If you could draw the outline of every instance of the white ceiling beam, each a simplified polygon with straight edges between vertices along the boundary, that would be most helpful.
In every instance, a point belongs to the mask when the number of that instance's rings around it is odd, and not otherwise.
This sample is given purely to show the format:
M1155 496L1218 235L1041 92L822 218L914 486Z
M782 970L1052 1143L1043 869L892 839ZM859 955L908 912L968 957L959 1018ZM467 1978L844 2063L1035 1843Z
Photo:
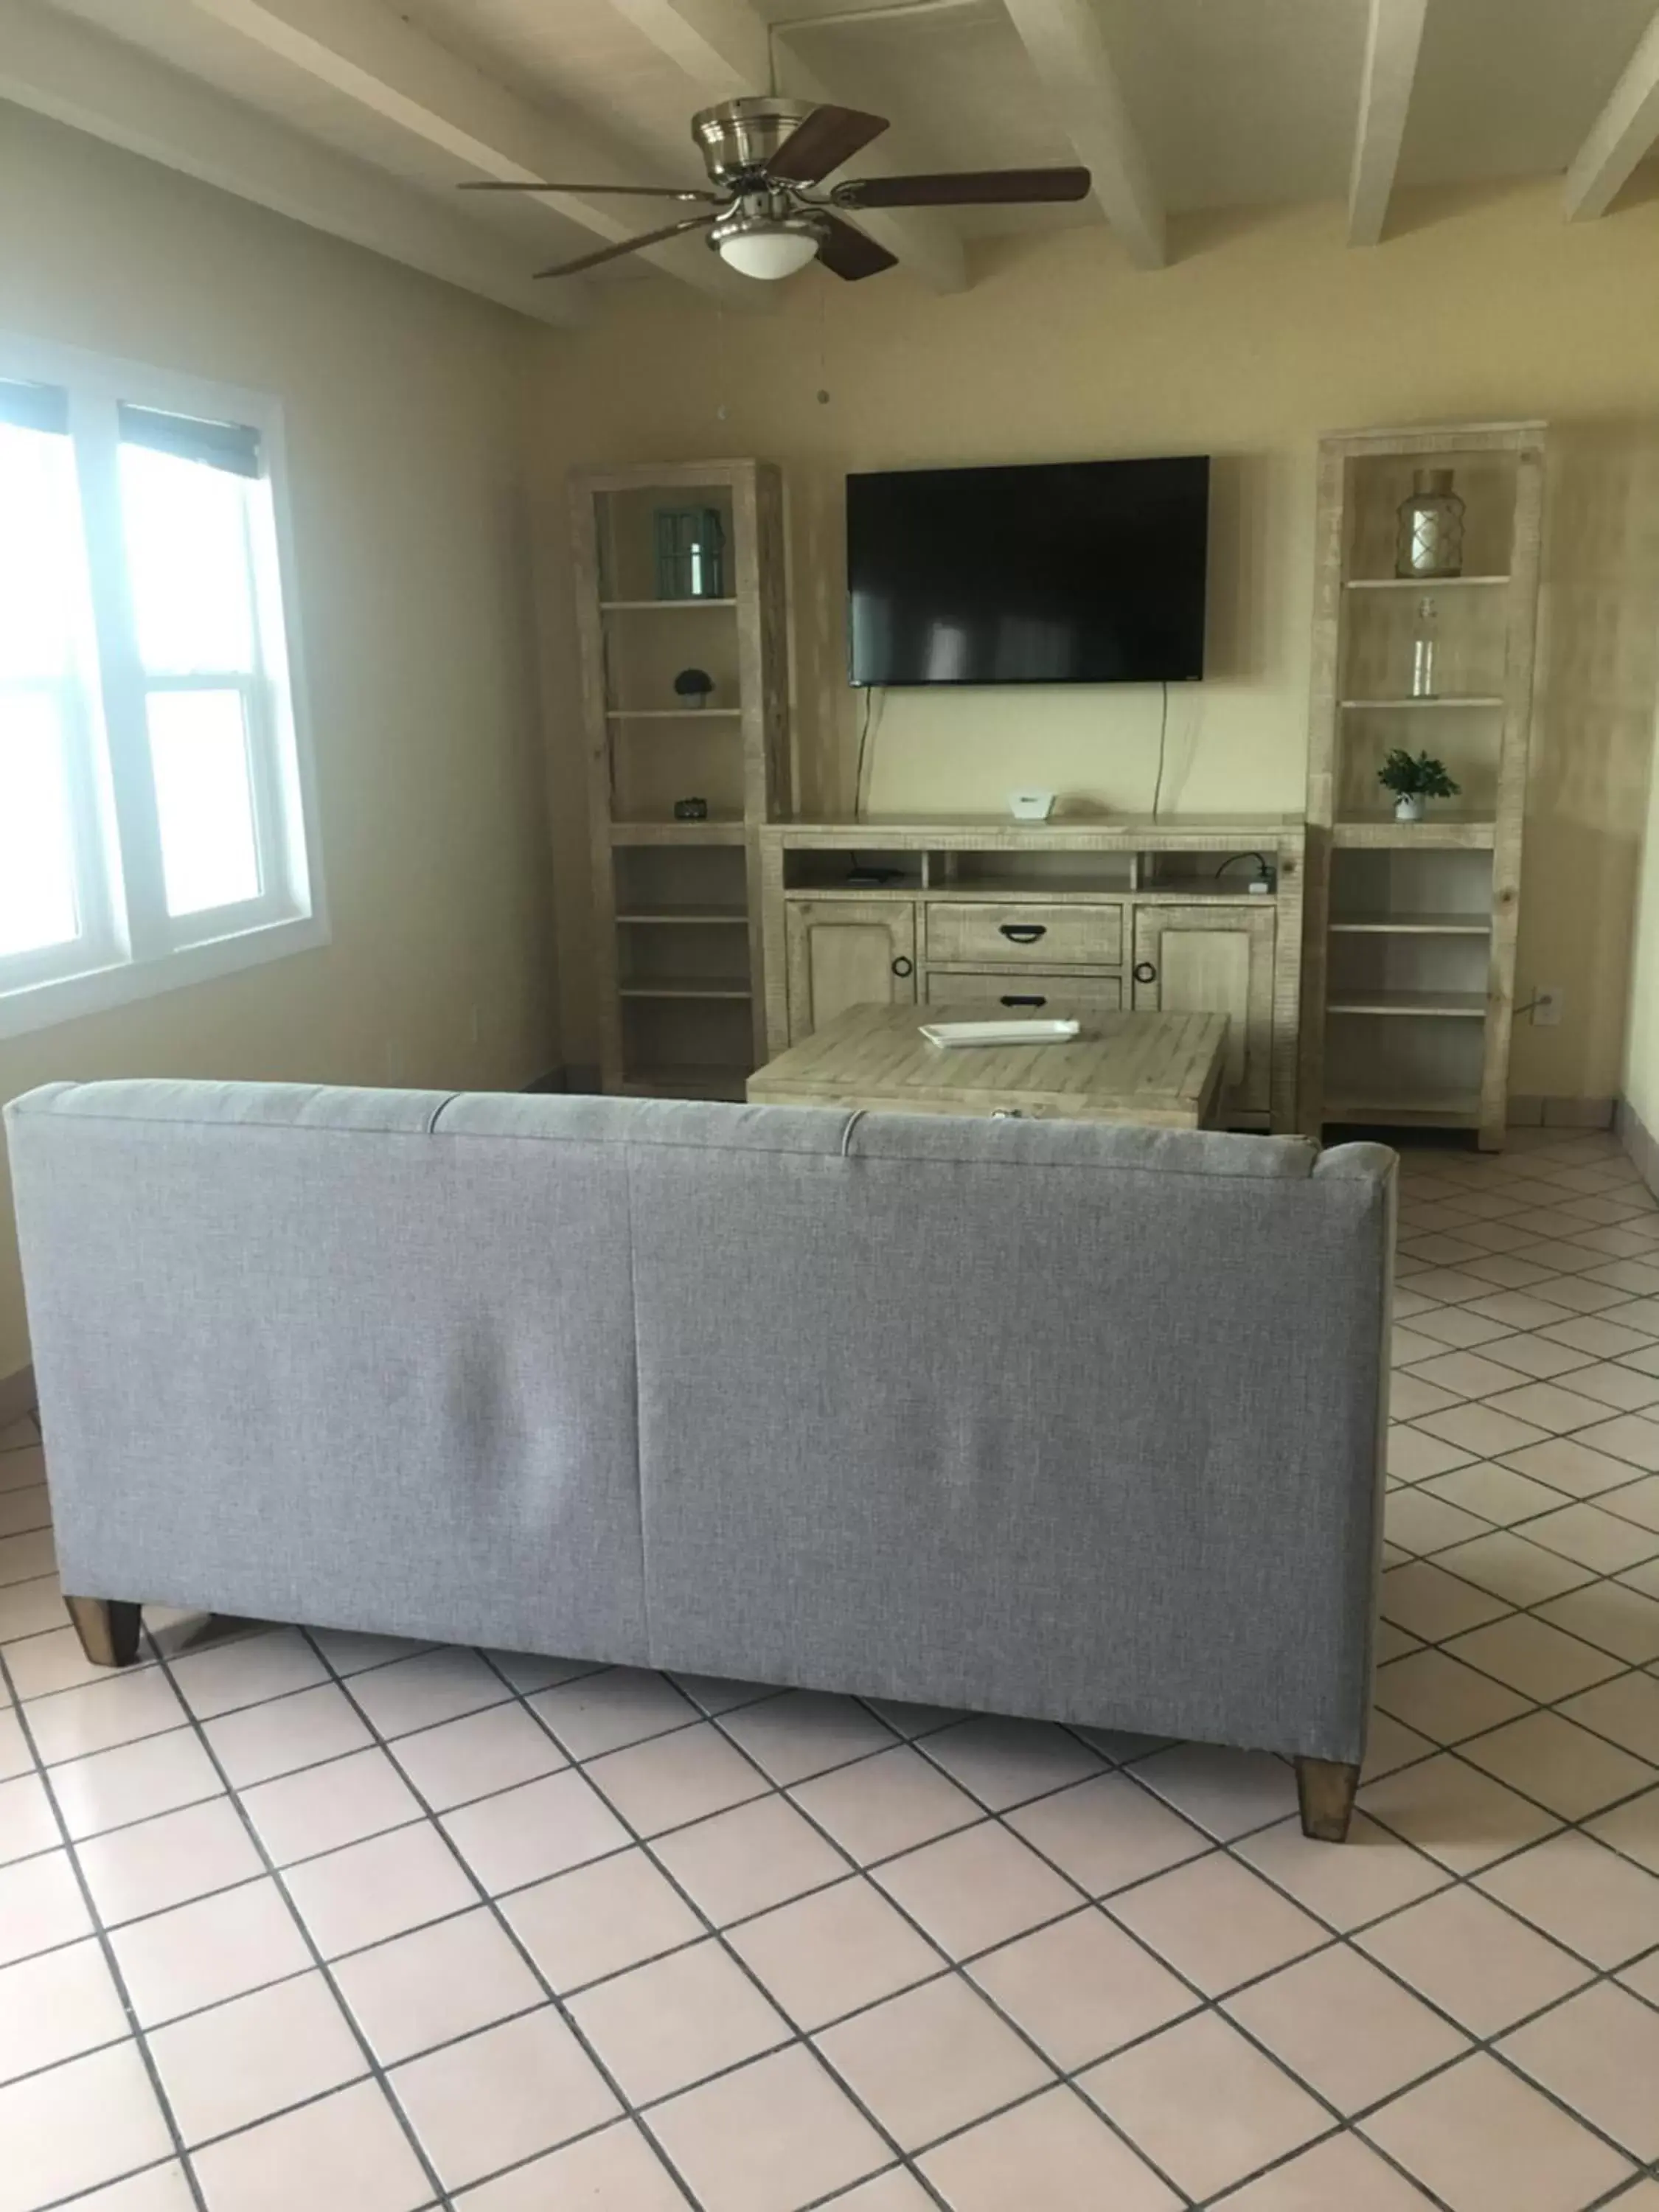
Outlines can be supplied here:
M1569 222L1601 216L1659 136L1659 15L1656 15L1566 174L1564 213Z
M1164 210L1098 18L1088 0L1006 0L1006 9L1080 162L1091 171L1095 200L1134 262L1144 269L1163 266L1167 259Z
M1427 0L1371 0L1350 185L1348 238L1351 246L1374 246L1382 240L1396 174L1426 17Z
M592 292L580 285L537 285L522 264L522 256L490 230L185 75L33 0L0 0L0 97L210 185L554 325L574 325L590 313Z
M744 0L611 0L614 7L684 72L710 100L764 93L770 83L771 56L767 27Z
M580 183L657 181L623 173L615 152L542 112L451 54L379 0L191 0L194 5L373 113L491 179L515 184L561 177ZM613 244L696 211L683 204L558 194L529 196L529 204L553 211ZM700 240L644 248L641 256L665 272L716 297L726 297L732 282Z
M681 69L704 102L765 93L770 81L771 61L766 26L747 0L612 0L613 6ZM857 210L857 224L895 255L911 273L937 291L962 290L968 282L962 241L945 221L925 210ZM779 51L781 89L789 95L817 104L837 104L836 93L799 57ZM859 156L861 174L893 174L898 167L878 143Z

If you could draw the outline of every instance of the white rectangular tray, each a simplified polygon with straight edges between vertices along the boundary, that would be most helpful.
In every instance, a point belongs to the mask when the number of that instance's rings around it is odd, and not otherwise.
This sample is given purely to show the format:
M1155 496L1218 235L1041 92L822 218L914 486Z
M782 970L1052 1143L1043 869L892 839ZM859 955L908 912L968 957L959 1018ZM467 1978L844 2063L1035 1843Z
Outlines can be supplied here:
M1027 1043L1060 1042L1074 1040L1080 1034L1080 1024L1076 1018L1009 1019L978 1021L946 1021L921 1025L921 1035L939 1047L986 1047Z

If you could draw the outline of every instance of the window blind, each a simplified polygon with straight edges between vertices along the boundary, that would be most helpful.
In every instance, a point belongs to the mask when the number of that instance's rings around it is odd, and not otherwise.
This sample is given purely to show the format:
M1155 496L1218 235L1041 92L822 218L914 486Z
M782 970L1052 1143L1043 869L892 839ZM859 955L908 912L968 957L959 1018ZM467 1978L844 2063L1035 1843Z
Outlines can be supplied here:
M23 428L67 435L69 428L69 398L65 388L39 383L0 380L0 422Z
M264 473L258 431L247 426L210 421L122 403L118 410L120 438L125 441L251 478L258 478Z

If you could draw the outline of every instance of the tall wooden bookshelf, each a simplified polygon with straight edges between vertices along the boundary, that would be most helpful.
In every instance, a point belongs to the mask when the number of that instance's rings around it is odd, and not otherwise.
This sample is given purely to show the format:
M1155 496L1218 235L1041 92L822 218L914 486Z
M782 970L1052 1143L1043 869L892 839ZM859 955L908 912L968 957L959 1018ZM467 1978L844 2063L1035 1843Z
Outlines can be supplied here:
M1486 1151L1504 1143L1532 699L1545 449L1543 424L1522 422L1367 432L1323 440L1319 458L1309 781L1303 1066L1303 1115L1311 1128L1331 1123L1474 1129ZM1460 573L1437 578L1398 574L1398 514L1420 471L1449 471L1465 512ZM1456 799L1430 802L1422 822L1399 823L1376 771L1395 746L1438 757L1462 788ZM1435 656L1428 682L1419 654L1426 637Z
M570 484L593 881L601 1084L609 1093L742 1098L745 1078L765 1055L757 831L788 811L789 775L781 483L775 466L751 460L576 471ZM690 671L713 681L706 694L675 687ZM676 818L677 801L702 800L703 819Z

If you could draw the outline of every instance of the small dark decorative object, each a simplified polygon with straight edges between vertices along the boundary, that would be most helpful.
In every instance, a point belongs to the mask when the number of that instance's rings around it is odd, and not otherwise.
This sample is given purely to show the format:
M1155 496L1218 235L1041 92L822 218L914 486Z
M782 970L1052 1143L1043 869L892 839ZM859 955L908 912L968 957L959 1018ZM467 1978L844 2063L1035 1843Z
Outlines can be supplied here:
M697 708L704 708L715 688L714 680L705 672L695 666L681 671L674 678L673 688L677 696L688 701Z
M692 822L704 821L708 818L708 810L707 799L694 796L677 799L673 805L673 813L675 820Z
M1403 822L1421 820L1425 799L1431 798L1449 798L1457 795L1461 787L1449 776L1443 763L1424 752L1415 757L1400 747L1390 750L1378 773L1378 781L1395 797L1395 817Z

